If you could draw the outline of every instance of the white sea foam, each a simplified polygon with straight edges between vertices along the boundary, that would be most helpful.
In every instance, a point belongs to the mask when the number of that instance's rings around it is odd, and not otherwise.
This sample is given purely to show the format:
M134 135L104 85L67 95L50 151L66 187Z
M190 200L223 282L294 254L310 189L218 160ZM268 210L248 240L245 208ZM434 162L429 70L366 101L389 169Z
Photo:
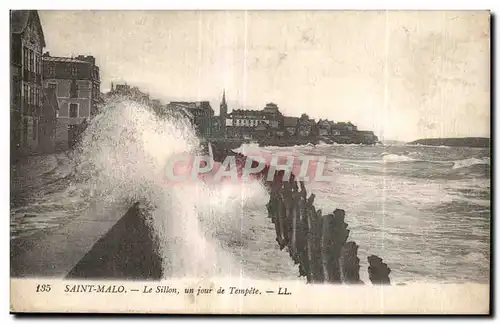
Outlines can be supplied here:
M325 142L320 140L318 144L315 146L320 147L327 147L331 145L332 144L329 144Z
M415 159L405 155L389 154L385 154L382 159L384 163L404 162L408 162L415 161Z
M457 169L469 167L475 165L489 165L490 163L490 158L486 157L480 159L476 158L469 158L461 160L454 161L453 167L451 168L456 169Z
M167 187L161 182L166 159L174 154L196 150L198 142L188 121L171 118L159 119L144 106L125 102L110 103L90 124L77 155L78 164L76 168L64 161L60 163L50 156L42 173L50 172L47 181L74 171L77 181L48 186L44 182L32 190L28 203L12 211L16 216L11 223L11 233L26 234L57 222L57 217L67 218L69 214L80 215L67 210L80 204L81 200L103 199L126 207L137 200L149 205L152 226L160 236L166 277L190 276L207 278L214 274L242 279L240 265L244 268L244 275L280 280L298 276L298 270L285 251L280 251L275 240L274 226L266 216L267 192L257 183L225 183L221 184L189 183L184 186ZM489 212L489 178L482 176L444 180L434 175L451 173L452 161L461 159L464 155L482 160L473 150L446 150L436 153L434 148L392 149L333 144L329 150L322 149L317 152L329 155L343 167L335 168L335 183L312 182L307 192L316 194L315 206L328 214L336 208L345 208L347 222L351 231L349 239L358 242L362 279L367 282L367 256L374 253L382 257L392 269L391 282L435 281L466 282L488 280L489 262L483 262L489 248L489 217L478 217ZM251 143L248 147L270 154L301 155L315 153L308 147L259 147ZM399 167L398 163L386 163L383 159L399 161L418 158L419 168ZM459 204L464 199L483 200L467 204ZM42 225L42 219L51 221ZM445 163L437 168L436 163ZM385 149L391 153L382 154Z
M464 256L464 259L469 262L480 263L484 264L488 264L489 262L489 258L485 254L478 252L470 252Z
M159 118L145 106L133 102L123 101L116 101L108 104L100 115L93 120L84 134L78 153L78 173L92 189L94 196L125 205L139 200L145 205L151 217L150 222L159 238L160 251L163 257L164 274L169 277L194 276L204 277L219 274L240 274L240 270L214 238L218 229L222 227L236 235L240 229L241 205L249 201L248 196L263 194L264 189L256 185L242 184L237 188L223 185L208 187L204 182L194 182L173 186L165 186L162 179L163 172L169 158L177 154L194 153L198 148L199 143L194 131L186 120L171 117ZM227 216L223 220L220 215Z

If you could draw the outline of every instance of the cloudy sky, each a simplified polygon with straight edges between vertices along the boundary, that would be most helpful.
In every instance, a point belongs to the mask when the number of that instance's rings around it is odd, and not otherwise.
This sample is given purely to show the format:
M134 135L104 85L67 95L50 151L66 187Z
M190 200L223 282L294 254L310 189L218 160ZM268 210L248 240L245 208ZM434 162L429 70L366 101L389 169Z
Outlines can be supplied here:
M262 109L267 102L275 102L285 115L300 116L304 111L311 117L353 122L363 129L373 130L381 139L410 140L427 137L488 136L490 115L489 12L412 12L258 11L190 11L40 11L48 51L55 56L94 54L101 69L102 91L108 90L112 81L137 85L161 100L210 100L217 114L222 92L225 87L230 108Z

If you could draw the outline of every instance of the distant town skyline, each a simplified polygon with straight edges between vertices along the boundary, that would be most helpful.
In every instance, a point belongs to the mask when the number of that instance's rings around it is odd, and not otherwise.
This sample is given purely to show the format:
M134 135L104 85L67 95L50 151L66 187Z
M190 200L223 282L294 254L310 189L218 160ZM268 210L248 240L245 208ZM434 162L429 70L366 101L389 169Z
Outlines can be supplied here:
M297 117L306 112L311 118L353 122L361 129L372 130L382 139L407 141L429 137L490 136L490 115L489 12L417 12L402 12L250 11L39 11L48 50L53 56L94 55L101 71L101 91L108 91L112 82L124 82L137 86L166 103L171 100L208 100L217 113L224 88L229 109L261 109L269 102L274 102L285 115Z

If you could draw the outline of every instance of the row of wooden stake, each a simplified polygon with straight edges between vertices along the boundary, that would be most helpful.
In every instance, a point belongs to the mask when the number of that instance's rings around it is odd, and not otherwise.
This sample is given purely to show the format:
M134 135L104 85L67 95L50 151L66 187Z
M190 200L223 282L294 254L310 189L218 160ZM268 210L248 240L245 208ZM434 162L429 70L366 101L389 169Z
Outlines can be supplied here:
M267 204L268 214L275 226L277 241L280 249L287 248L290 256L295 263L299 265L299 276L305 276L308 283L357 284L363 284L359 275L358 245L352 241L347 241L350 231L345 221L345 210L337 209L330 214L322 215L322 211L315 208L314 203L315 194L311 194L308 198L304 182L297 182L293 173L288 181L283 181L283 171L277 172L272 181L266 181L270 166L266 166L261 172L261 177L269 190L270 198ZM375 255L367 256L369 278L372 284L390 284L389 274L391 270L381 258ZM215 160L220 161L229 154L235 156L238 164L245 165L247 157L243 154L215 146ZM253 160L252 167L257 163Z
M363 284L359 275L360 264L357 254L359 245L352 241L347 241L350 231L345 221L345 211L337 208L332 214L322 215L322 210L316 210L314 203L315 194L308 196L304 183L292 181L269 185L270 191L270 199L267 205L268 214L275 226L277 241L281 249L287 248L291 258L299 267L299 276L305 276L308 283L328 283ZM389 274L391 270L377 255L371 255L367 257L369 265L368 270L370 281L374 284L390 284Z

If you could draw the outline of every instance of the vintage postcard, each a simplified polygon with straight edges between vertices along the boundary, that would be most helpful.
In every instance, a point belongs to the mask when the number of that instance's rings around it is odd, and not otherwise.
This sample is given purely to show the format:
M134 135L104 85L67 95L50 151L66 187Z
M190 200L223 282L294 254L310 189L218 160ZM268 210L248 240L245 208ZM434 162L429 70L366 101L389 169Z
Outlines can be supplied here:
M10 252L11 312L75 312L189 314L490 314L491 221L490 126L490 11L100 11L10 10L10 158Z

